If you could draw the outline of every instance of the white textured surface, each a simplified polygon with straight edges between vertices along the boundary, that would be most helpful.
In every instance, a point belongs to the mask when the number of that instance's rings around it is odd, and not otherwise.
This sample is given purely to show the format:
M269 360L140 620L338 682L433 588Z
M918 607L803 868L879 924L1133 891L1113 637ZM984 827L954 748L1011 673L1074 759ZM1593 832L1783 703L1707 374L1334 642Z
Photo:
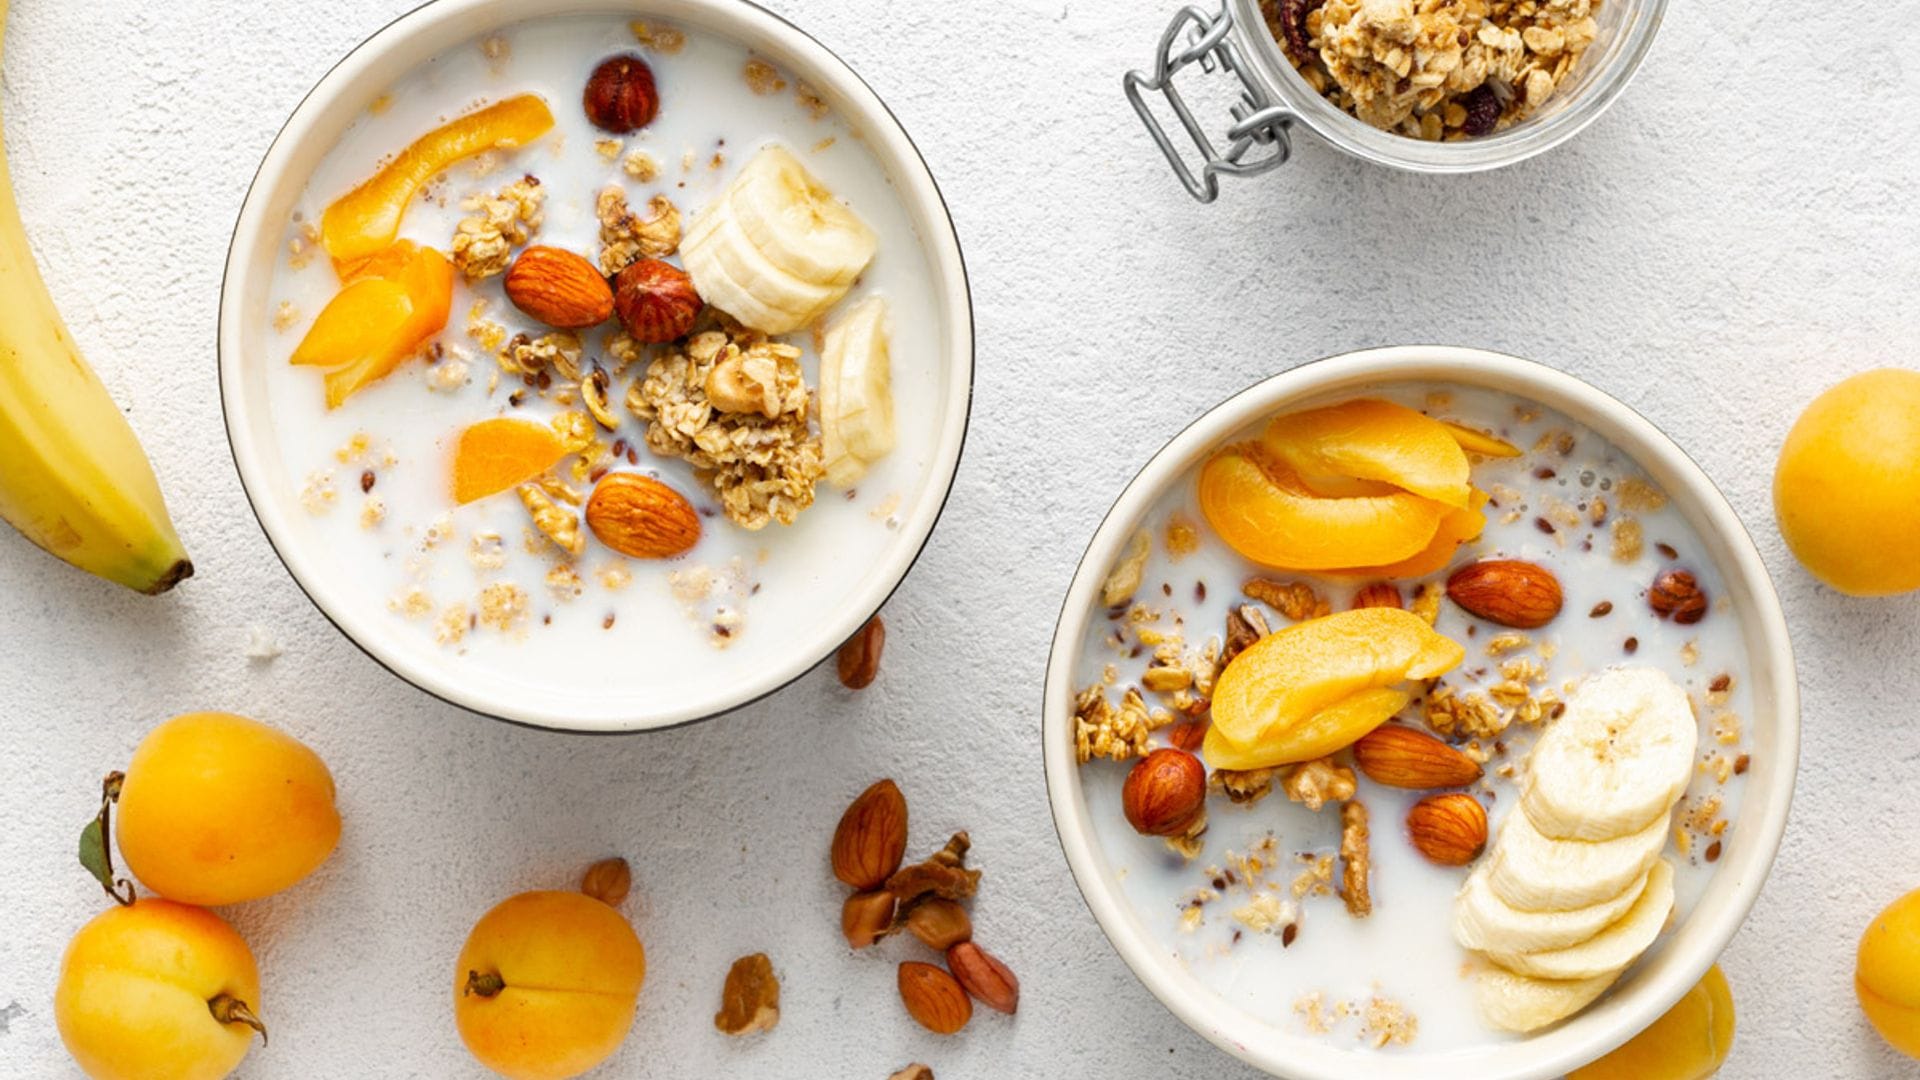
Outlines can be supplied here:
M335 771L348 824L341 851L299 889L230 913L259 953L274 1043L242 1066L245 1077L475 1076L449 1020L448 967L472 919L508 892L569 881L585 860L615 850L634 858L652 970L632 1039L605 1076L873 1077L924 1059L944 1078L1245 1076L1244 1070L1178 1025L1133 980L1086 917L1053 838L1034 741L1045 646L1066 577L1109 500L1149 453L1197 412L1258 377L1314 356L1370 344L1430 340L1489 346L1555 363L1628 400L1689 448L1734 501L1778 577L1799 649L1806 710L1803 780L1779 866L1725 963L1742 1015L1729 1077L1915 1075L1868 1030L1853 1004L1850 958L1858 932L1884 902L1920 883L1913 796L1920 767L1920 601L1850 601L1815 586L1779 544L1767 495L1773 451L1803 401L1853 369L1918 360L1920 158L1910 137L1919 96L1909 4L1858 5L1846 45L1826 48L1803 3L1676 4L1645 72L1612 113L1572 145L1491 176L1426 180L1362 167L1304 139L1290 167L1198 207L1167 176L1119 95L1119 72L1145 61L1172 3L788 1L775 5L853 63L902 117L945 187L972 269L981 350L973 433L946 519L888 614L892 634L881 682L856 698L819 670L773 700L716 722L654 736L595 740L517 730L443 707L389 676L333 632L286 577L249 516L224 445L212 371L215 301L227 235L255 163L290 108L335 57L408 6L405 0L59 4L19 0L7 40L4 106L15 177L31 233L74 331L150 445L200 574L168 599L147 601L88 578L1 534L0 897L0 1074L69 1077L48 1004L64 940L102 901L71 855L98 781L157 719L192 708L233 708L279 723L317 747ZM897 776L914 804L914 850L966 826L987 874L978 933L1023 976L1024 1008L1016 1022L988 1014L952 1041L920 1034L900 1014L891 971L905 944L849 957L834 922L842 891L825 871L824 842L845 799L880 774ZM785 977L785 1021L772 1037L732 1044L707 1026L727 961L756 948L771 951ZM250 622L271 627L287 654L264 666L241 654Z

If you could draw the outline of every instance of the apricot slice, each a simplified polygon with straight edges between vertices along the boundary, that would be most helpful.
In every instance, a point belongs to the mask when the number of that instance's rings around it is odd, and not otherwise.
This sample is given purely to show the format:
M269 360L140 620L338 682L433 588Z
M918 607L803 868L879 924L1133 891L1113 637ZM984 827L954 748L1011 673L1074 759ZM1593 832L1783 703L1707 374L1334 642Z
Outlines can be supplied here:
M1465 452L1491 458L1511 458L1520 456L1522 451L1511 443L1490 434L1450 421L1440 422Z
M335 409L357 391L389 374L444 327L451 311L454 267L439 251L401 240L360 266L358 273L322 312L291 358L292 363L336 367L325 379L327 405Z
M1265 458L1257 446L1239 446L1220 451L1203 467L1198 483L1200 506L1214 530L1240 554L1263 565L1296 570L1323 570L1362 565L1386 565L1416 556L1432 541L1448 506L1404 491L1349 497L1320 497L1311 492L1287 465Z
M1465 507L1469 499L1469 462L1459 443L1442 423L1408 407L1376 399L1359 399L1327 407L1279 416L1269 422L1260 440L1265 453L1287 465L1313 489L1341 477L1385 483L1456 508Z
M540 475L559 461L566 452L560 437L551 426L535 421L501 417L481 421L466 428L459 435L452 468L452 489L456 503L463 504L515 487Z
M1484 507L1490 500L1488 493L1477 488L1472 491L1468 507L1449 511L1441 520L1433 538L1425 549L1410 558L1397 563L1376 567L1342 569L1330 572L1344 576L1356 576L1387 580L1419 578L1438 572L1450 563L1461 546L1478 538L1486 525Z
M490 150L522 147L552 129L555 120L545 101L536 94L520 94L463 116L427 133L400 152L374 176L330 205L322 215L321 241L344 279L357 263L386 249L397 237L403 217L422 185L460 160Z
M1312 760L1352 744L1404 707L1411 698L1396 686L1407 681L1436 678L1464 660L1464 648L1433 630L1418 616L1396 608L1364 608L1302 622L1261 639L1234 658L1216 681L1211 724L1202 749L1213 767L1241 770Z

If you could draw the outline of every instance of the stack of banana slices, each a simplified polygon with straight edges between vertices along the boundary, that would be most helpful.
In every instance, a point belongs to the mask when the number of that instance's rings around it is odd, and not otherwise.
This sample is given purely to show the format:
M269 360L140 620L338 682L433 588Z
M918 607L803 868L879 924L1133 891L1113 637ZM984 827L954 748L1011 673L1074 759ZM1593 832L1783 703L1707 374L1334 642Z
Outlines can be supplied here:
M877 236L787 149L772 143L758 150L728 186L692 223L680 246L683 264L701 298L748 328L769 335L785 334L814 325L847 294L877 252ZM850 486L895 445L890 372L888 312L885 301L875 295L860 302L825 327L821 341L820 418L826 479L840 487Z
M1693 774L1698 725L1686 693L1665 674L1652 668L1618 668L1590 677L1568 701L1564 715L1543 733L1530 755L1519 804L1508 817L1497 839L1456 896L1452 929L1457 942L1491 962L1476 978L1477 1007L1488 1024L1524 1033L1550 1025L1586 1007L1650 946L1668 922L1674 904L1673 865L1663 858L1672 811Z

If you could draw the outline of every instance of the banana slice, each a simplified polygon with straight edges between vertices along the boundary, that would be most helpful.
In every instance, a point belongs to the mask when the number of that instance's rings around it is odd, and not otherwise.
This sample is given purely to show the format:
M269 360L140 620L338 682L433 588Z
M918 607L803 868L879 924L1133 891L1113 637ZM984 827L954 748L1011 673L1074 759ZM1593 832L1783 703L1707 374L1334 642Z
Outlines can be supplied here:
M875 255L878 240L872 230L818 181L791 152L775 144L760 149L730 185L724 200L752 243L775 265L801 280L824 286L850 286Z
M1538 912L1518 910L1499 898L1489 887L1487 867L1484 861L1467 879L1456 896L1453 915L1453 933L1457 942L1466 949L1490 953L1534 952L1566 948L1592 938L1623 916L1645 890L1650 874L1642 874L1626 892L1597 904L1571 910Z
M828 482L844 488L858 481L872 464L893 451L896 437L890 379L890 358L887 303L877 295L855 305L825 330L821 353L820 400L823 457Z
M1639 832L1608 841L1559 840L1545 836L1533 824L1523 809L1509 814L1491 850L1487 883L1493 893L1512 907L1525 911L1569 910L1595 905L1626 891L1651 868L1665 847L1671 814L1663 814Z
M1475 978L1475 1000L1480 1016L1490 1025L1503 1030L1524 1033L1545 1027L1578 1012L1600 996L1617 978L1612 974L1577 980L1544 980L1496 969L1480 972Z
M735 219L725 214L710 212L682 239L682 261L696 289L705 300L752 329L769 334L787 333L811 324L844 294L844 288L817 285L801 280L774 265L750 243Z
M1568 699L1566 713L1540 737L1529 759L1520 804L1540 833L1559 839L1600 841L1637 833L1670 811L1691 777L1698 726L1685 692L1667 675L1650 667L1612 669L1590 678Z
M1621 919L1587 941L1563 949L1517 953L1489 952L1489 959L1512 972L1543 979L1572 980L1619 973L1651 945L1665 926L1674 904L1673 865L1663 858L1652 867L1643 893Z

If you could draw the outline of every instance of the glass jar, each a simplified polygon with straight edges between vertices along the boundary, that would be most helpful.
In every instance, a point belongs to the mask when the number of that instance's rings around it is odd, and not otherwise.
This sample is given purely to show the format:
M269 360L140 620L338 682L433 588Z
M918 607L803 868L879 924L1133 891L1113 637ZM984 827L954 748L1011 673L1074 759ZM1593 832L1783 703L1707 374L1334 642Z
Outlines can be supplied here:
M1363 160L1414 172L1455 173L1489 170L1521 162L1566 141L1595 120L1623 91L1645 55L1662 20L1667 0L1603 0L1595 14L1600 33L1545 107L1495 134L1450 141L1429 141L1375 128L1338 108L1311 87L1295 69L1270 31L1255 0L1225 0L1213 16L1192 5L1179 11L1162 36L1153 72L1129 71L1123 82L1128 98L1187 190L1204 203L1218 196L1220 177L1263 173L1288 159L1291 127L1298 122L1338 148ZM1206 73L1239 80L1238 94L1222 150L1183 100L1172 78L1183 69L1196 64ZM1198 168L1148 105L1152 94L1162 95L1199 156Z

